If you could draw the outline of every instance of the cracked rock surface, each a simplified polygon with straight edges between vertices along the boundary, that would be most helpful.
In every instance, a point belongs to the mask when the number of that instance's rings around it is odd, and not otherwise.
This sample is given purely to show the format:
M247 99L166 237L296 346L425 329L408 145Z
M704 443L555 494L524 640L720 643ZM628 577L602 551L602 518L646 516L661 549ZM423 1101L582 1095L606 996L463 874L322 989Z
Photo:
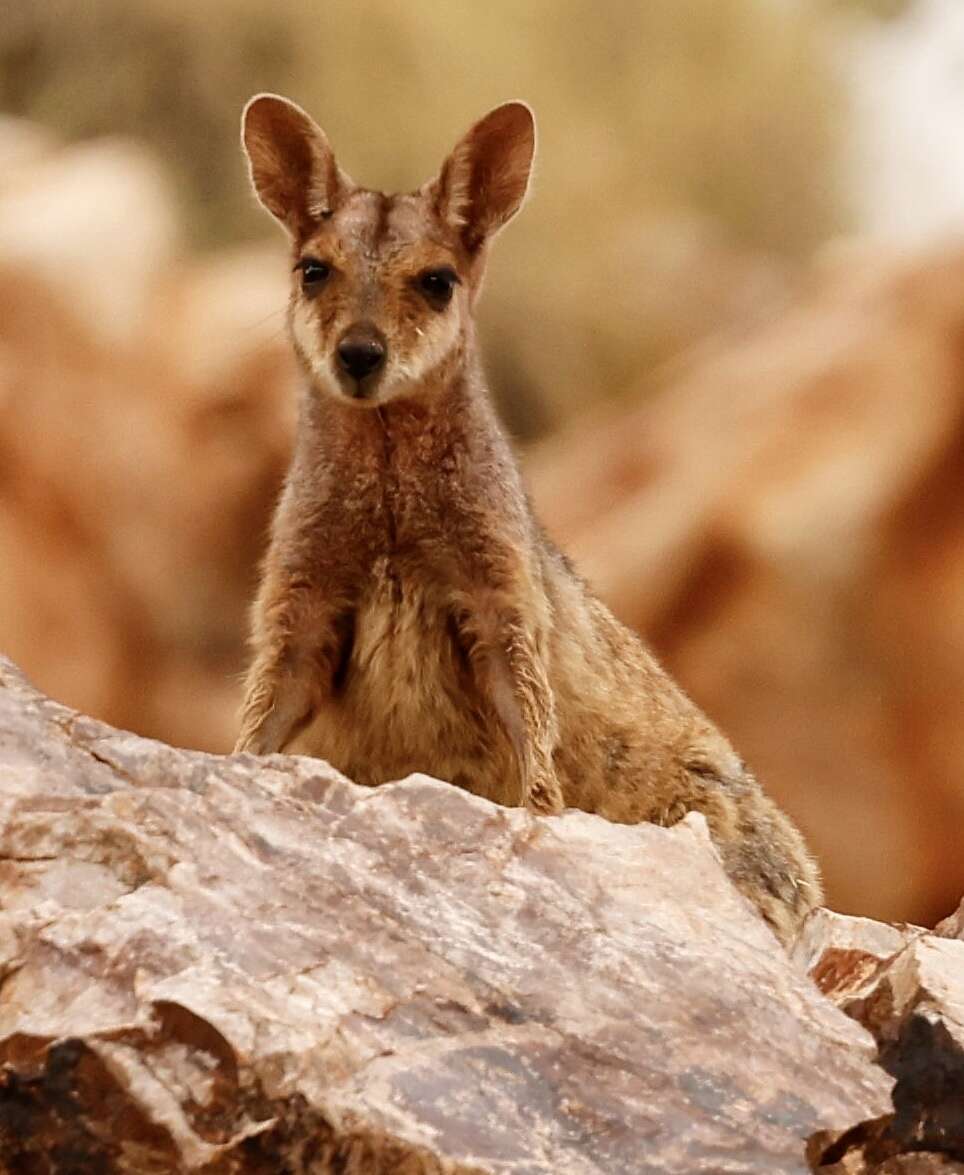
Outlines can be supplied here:
M845 1131L819 1132L808 1148L815 1170L863 1175L870 1172L895 1173L964 1172L964 919L964 904L932 933L909 925L890 926L822 911L811 917L795 949L822 990L842 1009L871 1032L877 1044L879 1064L895 1078L892 1110L881 1116L859 1121Z
M807 1137L886 1114L892 1080L874 1064L871 1034L822 996L725 879L699 817L673 828L615 826L580 812L549 819L501 808L425 776L367 791L310 758L221 757L180 750L111 729L51 702L31 689L7 661L0 666L0 1169L12 1172L236 1172L517 1173L521 1175L805 1172Z

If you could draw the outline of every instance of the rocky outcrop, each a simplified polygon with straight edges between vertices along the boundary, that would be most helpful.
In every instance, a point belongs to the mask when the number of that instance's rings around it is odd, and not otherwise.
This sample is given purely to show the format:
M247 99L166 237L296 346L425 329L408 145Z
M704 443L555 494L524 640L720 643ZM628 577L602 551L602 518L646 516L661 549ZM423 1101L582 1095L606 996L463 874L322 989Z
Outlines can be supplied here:
M890 262L852 249L815 275L809 294L768 324L704 349L668 375L663 393L650 403L596 417L546 443L528 464L534 496L549 529L624 620L648 636L667 665L727 732L768 788L799 822L823 864L829 903L854 913L932 924L956 904L964 887L960 832L964 822L964 529L960 504L964 470L964 253L958 246L927 257Z
M227 757L183 751L114 730L44 699L4 662L0 683L0 1168L21 1172L435 1172L608 1175L805 1172L807 1138L888 1114L890 1079L872 1061L873 1037L819 993L726 880L698 816L672 828L615 826L580 812L547 819L499 807L424 776L366 791L310 759Z
M892 1113L857 1123L844 1132L819 1132L811 1141L809 1152L816 1170L847 1172L895 1172L964 1171L964 942L958 937L964 903L954 918L939 926L933 935L913 926L888 926L820 911L812 917L795 950L825 995L871 1032L877 1044L879 1064L895 1078Z

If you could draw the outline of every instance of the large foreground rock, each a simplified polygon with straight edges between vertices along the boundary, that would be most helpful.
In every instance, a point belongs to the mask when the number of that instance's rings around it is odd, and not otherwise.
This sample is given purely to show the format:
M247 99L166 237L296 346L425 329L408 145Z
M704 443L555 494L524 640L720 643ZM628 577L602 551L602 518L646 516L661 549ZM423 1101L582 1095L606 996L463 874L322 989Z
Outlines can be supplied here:
M890 1080L871 1063L872 1038L817 991L726 881L698 818L672 829L614 826L579 812L548 820L501 808L426 777L364 791L312 759L223 758L179 750L118 732L45 700L0 662L0 1168L21 1172L512 1172L520 1175L804 1172L807 1137L886 1113Z

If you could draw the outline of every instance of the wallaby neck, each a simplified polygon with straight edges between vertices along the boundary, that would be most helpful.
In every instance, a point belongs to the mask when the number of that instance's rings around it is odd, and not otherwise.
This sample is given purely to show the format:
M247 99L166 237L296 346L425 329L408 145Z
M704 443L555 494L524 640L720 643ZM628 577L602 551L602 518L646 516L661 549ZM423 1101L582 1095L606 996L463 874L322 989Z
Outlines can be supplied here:
M493 409L480 364L473 353L443 381L430 378L413 393L376 407L360 406L309 386L302 402L302 427L299 432L315 455L324 455L325 464L341 467L348 475L374 463L382 467L431 464L456 451L470 450L481 444L485 448L503 443L501 429Z
M291 482L313 487L312 496L324 515L322 503L333 503L336 513L325 514L326 526L340 528L347 550L361 543L391 550L433 534L450 533L457 542L468 517L478 521L478 502L486 501L491 519L516 519L516 530L526 529L518 517L525 512L525 498L512 452L489 399L480 370L460 370L445 387L441 383L377 408L362 408L311 387L305 393Z

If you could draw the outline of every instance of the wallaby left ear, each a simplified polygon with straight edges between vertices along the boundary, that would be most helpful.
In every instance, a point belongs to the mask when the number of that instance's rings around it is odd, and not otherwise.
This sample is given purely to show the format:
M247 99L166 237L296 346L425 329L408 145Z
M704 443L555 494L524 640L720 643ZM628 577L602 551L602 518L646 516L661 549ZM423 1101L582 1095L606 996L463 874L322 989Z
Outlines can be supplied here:
M535 149L535 125L533 113L524 102L514 101L495 108L469 130L446 160L439 174L427 187L439 216L453 227L460 230L465 247L473 253L508 222L520 208L526 195Z

